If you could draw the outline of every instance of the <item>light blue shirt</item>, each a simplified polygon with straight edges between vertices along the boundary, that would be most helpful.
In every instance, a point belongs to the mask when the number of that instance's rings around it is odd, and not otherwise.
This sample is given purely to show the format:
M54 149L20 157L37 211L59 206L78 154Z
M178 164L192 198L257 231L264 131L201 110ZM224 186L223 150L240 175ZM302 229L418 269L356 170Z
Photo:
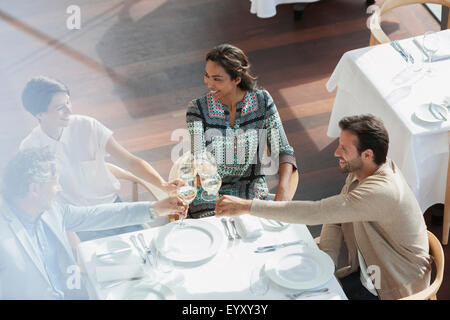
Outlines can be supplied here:
M53 233L40 218L33 220L33 218L14 207L16 215L25 228L32 241L38 250L38 254L40 259L43 264L53 289L54 299L64 299L64 289L63 273L59 266L57 254L58 239L53 234Z

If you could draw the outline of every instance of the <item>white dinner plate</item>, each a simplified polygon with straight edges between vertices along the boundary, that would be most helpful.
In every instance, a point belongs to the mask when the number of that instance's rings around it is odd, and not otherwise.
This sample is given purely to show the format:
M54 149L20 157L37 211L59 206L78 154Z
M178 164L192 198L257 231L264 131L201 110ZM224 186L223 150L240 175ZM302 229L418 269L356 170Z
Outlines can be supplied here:
M306 246L295 247L280 249L274 253L270 259L265 265L265 271L268 277L277 284L286 288L302 290L305 289L310 289L321 286L330 280L333 275L335 267L331 258L324 252L318 249L313 249Z
M131 255L132 251L130 244L124 241L117 239L107 241L101 244L95 252L95 259L100 262L107 264L118 264L123 263L131 259L133 256ZM114 254L108 255L102 255L104 254L113 252L121 250L119 252Z
M260 218L260 221L264 229L270 231L278 231L286 229L289 225L290 224L286 223L270 219Z
M215 226L200 219L187 219L183 221L185 226L180 228L177 222L170 223L160 228L160 230L155 240L155 245L157 250L168 259L178 262L198 262L209 258L216 254L224 239L223 233Z
M160 283L149 283L145 280L138 280L136 281L131 281L115 288L110 290L106 298L108 300L175 300L175 295L173 291L168 287Z
M417 118L425 122L430 123L437 123L446 121L444 120L440 120L434 117L429 108L429 103L425 104L422 104L417 107L414 113ZM449 114L448 110L444 106L434 103L433 104L434 108L437 113L437 110L448 119L449 118Z

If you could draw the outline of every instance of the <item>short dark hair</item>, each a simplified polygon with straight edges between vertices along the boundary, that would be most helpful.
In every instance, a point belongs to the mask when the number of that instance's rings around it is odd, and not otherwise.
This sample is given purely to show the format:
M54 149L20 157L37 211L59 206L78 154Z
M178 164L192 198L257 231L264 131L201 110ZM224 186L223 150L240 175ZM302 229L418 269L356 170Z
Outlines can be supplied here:
M250 74L250 64L248 58L242 50L230 44L222 44L215 47L209 51L206 55L206 61L210 60L215 62L221 65L225 70L232 80L234 80L238 77L242 78L238 86L240 89L247 91L251 91L256 89L256 80L258 79Z
M351 132L358 137L358 145L356 145L359 154L368 149L372 150L374 154L374 162L378 165L385 163L387 155L389 143L389 135L381 120L370 114L344 117L339 123L341 130L346 130Z
M48 147L42 148L30 148L19 152L9 161L4 170L2 187L1 189L2 195L5 200L10 200L23 197L27 195L29 190L29 185L34 182L44 182L55 176L56 172L54 161L55 159L54 154L50 152Z
M54 79L44 76L37 76L39 77L34 77L28 81L22 93L22 102L26 110L30 112L34 116L42 112L46 112L54 94L59 92L63 92L70 96L69 88L68 90L67 86L58 80Z

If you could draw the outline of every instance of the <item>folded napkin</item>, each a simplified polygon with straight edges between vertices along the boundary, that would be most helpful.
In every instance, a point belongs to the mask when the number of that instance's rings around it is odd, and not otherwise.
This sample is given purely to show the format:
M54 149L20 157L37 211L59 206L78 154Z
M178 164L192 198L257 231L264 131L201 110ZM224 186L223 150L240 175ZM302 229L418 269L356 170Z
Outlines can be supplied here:
M137 277L141 277L144 275L143 264L124 264L126 265L104 266L96 266L96 276L98 282L102 282L118 280L124 280L133 278Z
M239 234L245 239L255 239L261 236L263 231L263 229L259 219L256 217L252 216L249 214L244 214L246 215L242 215L235 218L236 228Z

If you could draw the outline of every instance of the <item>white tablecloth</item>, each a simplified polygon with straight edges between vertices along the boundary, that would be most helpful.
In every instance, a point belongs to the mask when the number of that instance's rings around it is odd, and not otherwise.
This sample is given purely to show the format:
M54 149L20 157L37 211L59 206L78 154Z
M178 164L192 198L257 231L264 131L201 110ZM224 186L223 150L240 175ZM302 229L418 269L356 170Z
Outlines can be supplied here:
M416 118L414 114L415 107L432 101L440 103L450 94L450 59L432 63L437 72L434 76L428 76L411 70L399 54L388 44L352 50L343 55L327 84L327 88L330 92L338 88L328 127L328 137L338 137L340 133L338 121L345 116L370 113L382 119L389 133L390 143L388 156L396 162L416 196L423 212L433 204L444 203L450 140L449 136L450 120L436 124L428 124ZM439 32L441 49L438 53L450 53L450 29ZM410 38L399 41L403 47L416 55L416 59L422 56Z
M251 0L251 6L250 13L255 14L260 18L268 18L272 17L276 15L276 6L281 4L300 3L312 3L320 0Z
M294 290L283 288L274 283L270 283L270 290L264 295L257 295L250 293L249 286L251 273L255 268L263 266L273 253L254 253L253 251L259 246L298 240L304 240L312 247L318 248L305 225L291 225L282 231L264 231L262 236L253 241L241 240L230 241L225 237L222 245L217 254L210 260L203 264L191 266L185 266L177 264L169 279L163 283L171 289L179 300L254 300L275 299L273 300L287 299L285 294ZM106 299L112 289L102 289L95 275L96 264L93 260L95 252L104 242L116 239L120 239L130 243L129 236L139 232L134 232L111 237L83 242L79 245L78 252L80 264L87 274L91 299ZM338 282L334 276L322 286L330 289L331 293L308 298L309 299L347 299ZM153 228L142 231L148 241L153 237L157 236L160 228ZM214 225L222 231L223 227L219 219L211 216L202 220ZM126 282L120 286L126 286Z

